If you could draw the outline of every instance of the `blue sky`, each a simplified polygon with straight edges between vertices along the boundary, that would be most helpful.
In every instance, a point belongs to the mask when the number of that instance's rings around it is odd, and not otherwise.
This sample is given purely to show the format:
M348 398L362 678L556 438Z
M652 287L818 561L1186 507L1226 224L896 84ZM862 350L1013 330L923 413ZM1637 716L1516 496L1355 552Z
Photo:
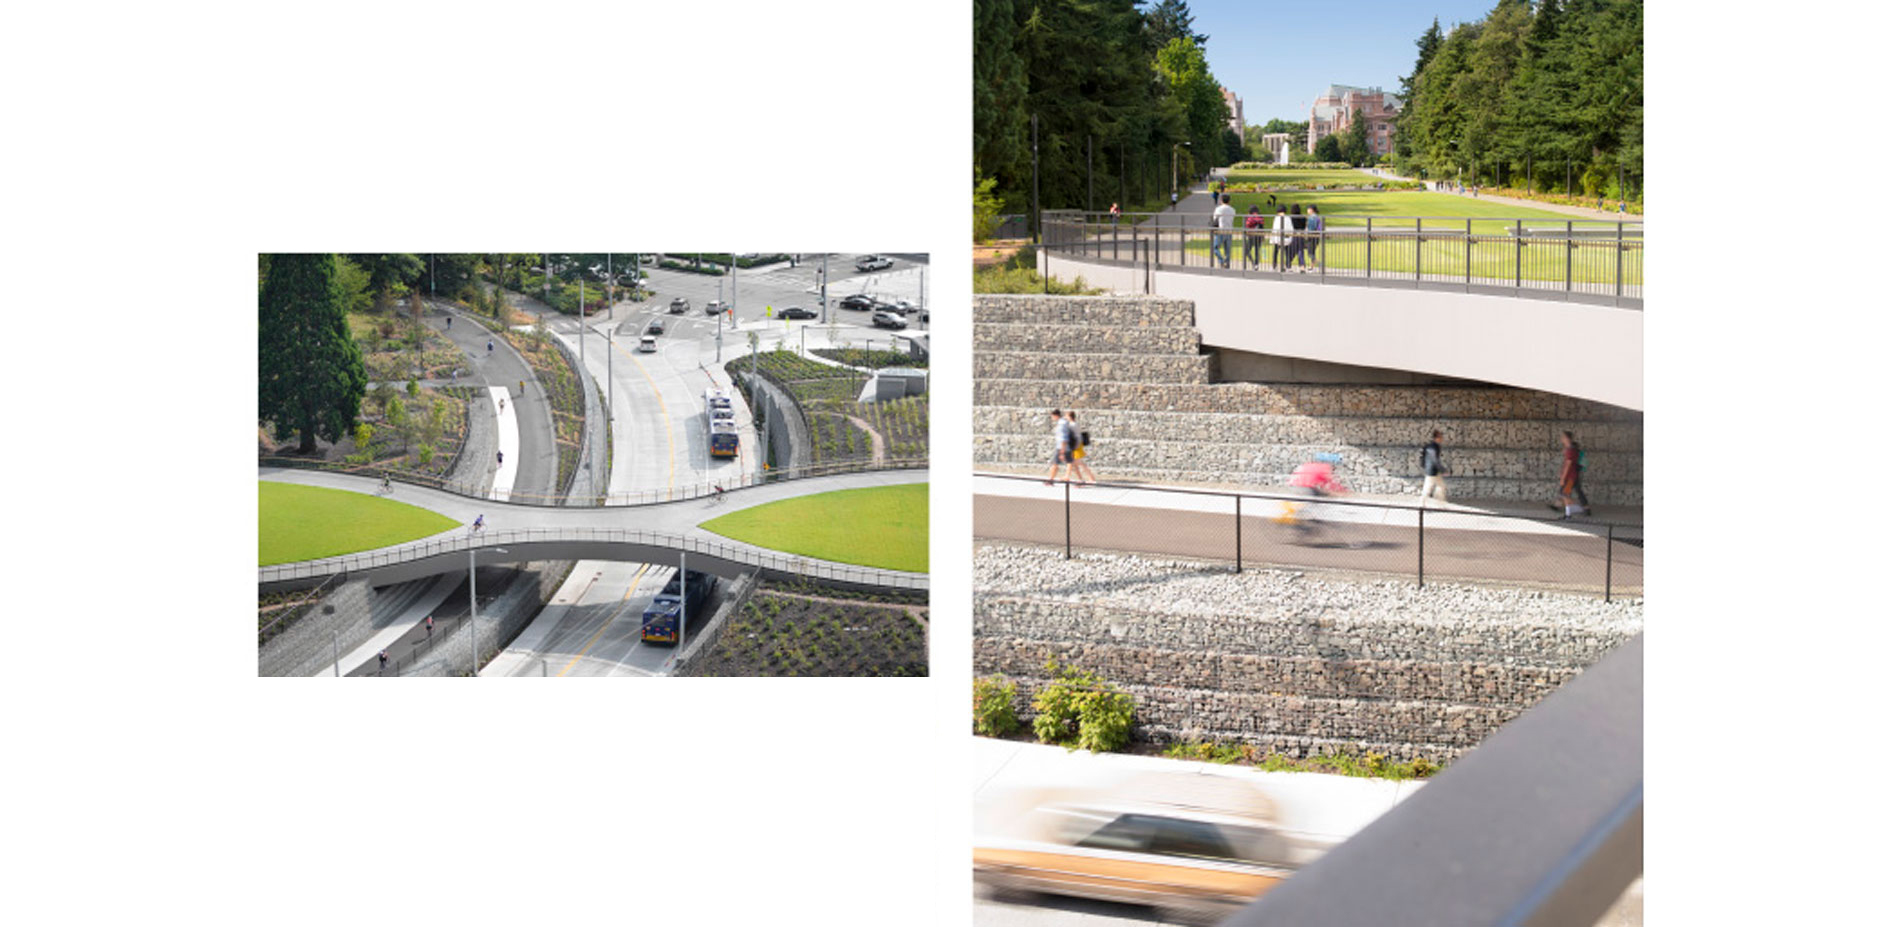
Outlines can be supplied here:
M1305 119L1313 100L1329 83L1376 86L1398 93L1401 75L1409 75L1417 57L1416 41L1436 16L1447 31L1454 23L1482 21L1498 0L1360 0L1346 4L1308 0L1187 0L1195 31L1208 36L1205 48L1213 77L1242 98L1246 122L1259 125L1270 118Z

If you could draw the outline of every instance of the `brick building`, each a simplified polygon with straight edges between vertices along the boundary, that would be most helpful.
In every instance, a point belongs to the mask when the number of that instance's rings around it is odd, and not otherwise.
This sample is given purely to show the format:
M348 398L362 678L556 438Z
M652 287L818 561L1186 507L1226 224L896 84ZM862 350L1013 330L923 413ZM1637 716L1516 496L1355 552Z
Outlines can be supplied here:
M1393 121L1399 112L1401 104L1397 96L1377 88L1365 88L1331 84L1314 102L1309 122L1307 144L1309 153L1315 150L1319 140L1330 134L1349 130L1354 110L1363 112L1366 120L1368 149L1375 158L1394 150Z
M1236 135L1244 140L1246 136L1241 97L1224 87L1222 89L1223 98L1229 114L1228 126Z

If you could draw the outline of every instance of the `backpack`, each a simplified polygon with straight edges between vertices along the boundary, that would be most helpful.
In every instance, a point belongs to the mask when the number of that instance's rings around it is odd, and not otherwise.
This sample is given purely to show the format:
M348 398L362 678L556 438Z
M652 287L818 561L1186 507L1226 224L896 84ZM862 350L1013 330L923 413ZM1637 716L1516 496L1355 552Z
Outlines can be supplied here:
M1577 444L1578 459L1577 464L1579 473L1587 469L1586 456L1584 450L1580 444Z
M1089 433L1086 431L1081 431L1079 440L1081 446L1088 446L1091 442Z

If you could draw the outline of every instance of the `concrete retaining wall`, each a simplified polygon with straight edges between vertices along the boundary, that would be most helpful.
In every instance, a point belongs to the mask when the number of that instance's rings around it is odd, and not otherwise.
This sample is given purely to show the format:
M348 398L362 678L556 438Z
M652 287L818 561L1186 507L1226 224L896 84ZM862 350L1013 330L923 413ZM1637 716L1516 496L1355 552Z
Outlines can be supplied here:
M292 627L269 640L258 652L258 672L260 676L309 676L332 664L337 654L345 655L371 636L371 594L368 582L353 580L342 584L309 609Z

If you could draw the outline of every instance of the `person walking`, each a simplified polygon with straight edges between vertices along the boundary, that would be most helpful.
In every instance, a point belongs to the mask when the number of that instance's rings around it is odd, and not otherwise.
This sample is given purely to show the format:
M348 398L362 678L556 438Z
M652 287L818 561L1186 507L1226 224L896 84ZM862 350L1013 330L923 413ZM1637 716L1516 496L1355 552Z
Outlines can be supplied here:
M497 455L497 460L498 468L502 465L503 461L503 452L498 450Z
M1450 471L1443 463L1441 440L1442 433L1436 429L1431 432L1430 437L1421 450L1420 459L1421 467L1424 473L1424 483L1420 498L1420 505L1424 507L1435 494L1440 502L1448 502L1444 480L1444 475Z
M1231 206L1231 196L1222 196L1221 203L1213 212L1213 226L1218 230L1231 229L1236 210ZM1217 230L1214 236L1213 246L1222 267L1229 268L1231 256L1231 234L1224 234Z
M1286 207L1282 206L1278 208L1274 218L1270 238L1270 242L1273 248L1273 265L1275 271L1285 271L1289 265L1289 252L1292 245L1292 227L1286 212Z
M434 624L432 615L425 617L425 628L426 636L432 638L433 628Z
M1073 473L1073 455L1071 450L1069 434L1069 423L1064 417L1060 408L1052 410L1050 414L1054 427L1054 440L1055 448L1053 461L1044 482L1045 485L1054 485L1058 470L1066 466L1071 469L1064 473L1064 481L1069 482Z
M388 654L386 649L379 652L379 673L386 672L388 663Z
M1070 409L1067 414L1069 427L1072 470L1080 477L1083 485L1097 482L1098 480L1093 470L1084 460L1089 442L1089 434L1080 429L1076 410Z
M1563 460L1560 472L1560 509L1562 518L1567 519L1581 515L1587 516L1590 512L1580 496L1579 487L1582 466L1582 454L1580 446L1575 441L1572 432L1566 430L1561 433Z
M1314 269L1318 269L1325 224L1315 205L1308 204L1307 211L1306 231L1307 235L1305 246L1307 257L1307 264Z
M1301 274L1306 272L1305 255L1305 244L1306 216L1296 202L1290 206L1290 219L1293 229L1292 256L1288 263L1289 271L1294 260L1298 260Z
M1170 191L1170 207L1172 208L1178 204L1178 191Z
M1265 220L1257 204L1251 206L1244 222L1244 227L1248 230L1245 234L1245 244L1243 256L1243 264L1250 264L1256 271L1259 266Z
M1111 224L1118 225L1121 217L1121 212L1118 201L1111 204L1110 212Z

